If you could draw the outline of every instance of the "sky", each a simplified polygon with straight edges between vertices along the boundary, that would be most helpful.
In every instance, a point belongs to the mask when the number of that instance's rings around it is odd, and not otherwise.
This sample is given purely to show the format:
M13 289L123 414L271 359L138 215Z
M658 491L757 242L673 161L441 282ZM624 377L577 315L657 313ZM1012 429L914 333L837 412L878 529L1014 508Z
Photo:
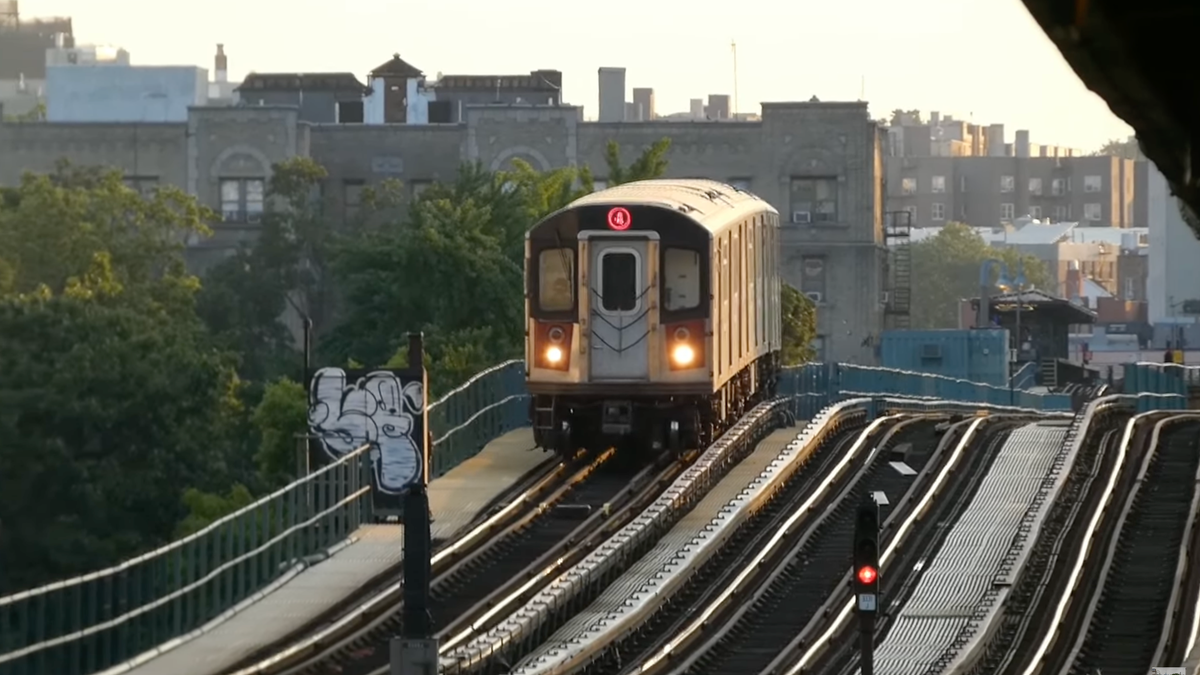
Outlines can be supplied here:
M837 0L833 2L662 0L657 7L643 0L572 3L559 0L523 0L519 2L354 0L345 4L323 0L207 0L195 4L172 0L20 0L22 17L71 15L78 43L124 46L138 65L198 65L211 70L216 43L225 43L231 78L240 80L247 72L354 72L365 82L367 73L397 53L432 77L438 74L519 74L542 68L564 71L564 101L583 106L590 120L597 112L597 68L625 66L627 87L654 87L658 114L688 110L688 99L734 92L733 42L737 42L737 110L758 113L760 101L868 100L873 118L886 117L894 108L932 110L977 123L1002 123L1010 143L1017 128L1031 130L1031 142L1094 150L1108 140L1133 133L1099 97L1087 90L1018 0Z

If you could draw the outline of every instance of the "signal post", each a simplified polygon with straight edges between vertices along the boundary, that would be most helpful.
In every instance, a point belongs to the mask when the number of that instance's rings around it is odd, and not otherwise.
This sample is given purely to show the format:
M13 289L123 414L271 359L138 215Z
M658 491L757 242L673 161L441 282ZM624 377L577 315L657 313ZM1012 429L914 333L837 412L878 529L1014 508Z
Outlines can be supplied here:
M880 601L879 592L879 505L871 496L857 509L853 542L853 558L855 605L860 631L860 665L861 675L873 675L874 640L875 624Z

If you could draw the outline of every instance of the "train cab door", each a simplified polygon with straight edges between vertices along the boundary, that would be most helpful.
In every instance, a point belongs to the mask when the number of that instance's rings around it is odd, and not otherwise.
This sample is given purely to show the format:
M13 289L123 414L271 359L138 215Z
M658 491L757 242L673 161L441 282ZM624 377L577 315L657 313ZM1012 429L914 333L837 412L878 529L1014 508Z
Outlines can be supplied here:
M653 282L650 261L652 250L650 239L644 236L589 236L588 247L589 266L588 283L589 288L590 376L591 381L646 381L650 374L650 313Z

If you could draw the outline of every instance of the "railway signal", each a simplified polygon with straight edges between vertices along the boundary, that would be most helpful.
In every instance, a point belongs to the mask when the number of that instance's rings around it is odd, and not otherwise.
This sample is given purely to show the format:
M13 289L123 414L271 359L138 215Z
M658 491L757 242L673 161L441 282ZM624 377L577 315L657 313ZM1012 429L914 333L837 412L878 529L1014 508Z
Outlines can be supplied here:
M874 497L869 497L857 510L854 529L852 554L854 575L853 582L860 629L860 669L862 675L873 675L873 654L875 621L879 600L879 505Z

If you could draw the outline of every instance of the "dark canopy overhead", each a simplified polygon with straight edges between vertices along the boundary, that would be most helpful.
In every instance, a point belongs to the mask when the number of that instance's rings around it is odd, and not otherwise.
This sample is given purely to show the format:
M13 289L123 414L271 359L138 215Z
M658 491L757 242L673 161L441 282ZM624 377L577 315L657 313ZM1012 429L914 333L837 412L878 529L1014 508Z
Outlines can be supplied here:
M1134 128L1143 152L1165 176L1173 193L1185 202L1184 219L1200 237L1200 117L1200 87L1195 86L1195 75L1187 62L1188 47L1200 32L1200 3L1195 0L1155 0L1148 2L1130 2L1126 0L1023 0L1028 9L1085 84L1105 100L1114 112Z

